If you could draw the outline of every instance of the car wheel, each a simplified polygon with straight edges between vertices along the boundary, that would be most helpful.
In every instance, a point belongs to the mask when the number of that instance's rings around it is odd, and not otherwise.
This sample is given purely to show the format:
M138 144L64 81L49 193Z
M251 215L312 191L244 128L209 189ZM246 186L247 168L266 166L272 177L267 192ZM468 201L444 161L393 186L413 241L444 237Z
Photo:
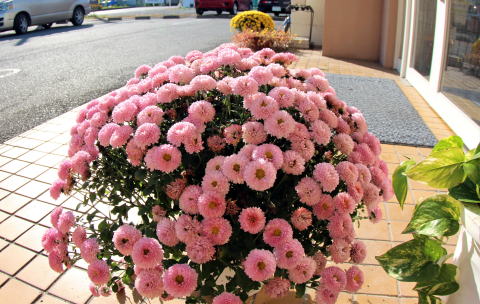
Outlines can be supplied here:
M203 12L205 12L201 9L196 9L196 14L199 16L203 15Z
M53 23L49 23L48 24L44 24L41 26L45 29L48 29L52 27Z
M236 15L238 10L238 4L235 2L233 5L232 9L230 10L230 14L232 15Z
M217 15L221 15L222 14L222 10L216 10Z
M76 7L73 12L73 15L71 21L72 22L74 26L78 26L82 25L82 24L84 20L84 12L82 8L80 7Z
M24 34L27 32L28 28L29 22L28 18L26 14L22 13L22 14L17 15L14 20L14 29L17 34Z

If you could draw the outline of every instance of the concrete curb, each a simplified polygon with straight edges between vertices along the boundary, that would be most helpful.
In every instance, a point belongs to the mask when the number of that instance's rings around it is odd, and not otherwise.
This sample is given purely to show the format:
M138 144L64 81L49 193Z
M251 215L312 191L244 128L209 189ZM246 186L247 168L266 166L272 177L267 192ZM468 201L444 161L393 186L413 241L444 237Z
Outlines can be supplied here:
M197 15L194 13L188 13L184 14L173 14L175 15L169 14L148 15L142 16L130 16L114 17L100 16L102 15L97 16L97 15L86 16L86 18L91 19L95 19L105 21L120 21L124 19L126 20L130 19L137 20L161 19L178 19L183 18L194 17Z

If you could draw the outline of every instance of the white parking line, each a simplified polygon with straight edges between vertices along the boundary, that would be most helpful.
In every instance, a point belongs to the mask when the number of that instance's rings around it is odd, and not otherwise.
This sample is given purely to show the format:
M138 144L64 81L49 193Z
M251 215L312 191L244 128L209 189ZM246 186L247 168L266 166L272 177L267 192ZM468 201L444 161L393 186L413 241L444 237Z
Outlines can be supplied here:
M13 69L0 69L0 78L4 78L10 76L11 76L20 72L21 71L20 69L16 69L12 68Z

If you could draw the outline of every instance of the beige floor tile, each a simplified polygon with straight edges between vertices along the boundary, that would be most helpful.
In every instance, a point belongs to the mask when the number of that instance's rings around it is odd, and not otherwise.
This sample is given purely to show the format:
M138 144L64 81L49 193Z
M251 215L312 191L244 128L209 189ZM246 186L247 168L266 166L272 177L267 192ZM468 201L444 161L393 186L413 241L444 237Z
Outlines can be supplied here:
M418 298L406 298L402 297L401 299L400 297L400 304L418 304Z
M0 224L0 236L8 240L12 241L29 229L33 224L32 223L16 217L15 216L11 216Z
M31 251L23 248L14 244L11 244L0 252L0 270L1 270L11 275L13 275L29 261L33 258L35 254Z
M6 190L0 189L0 200L1 200L5 197L11 193L11 192ZM1 170L0 173L1 175Z
M47 167L42 166L34 164L31 164L16 173L18 175L32 179L38 176L47 170Z
M33 200L33 201L29 203L21 209L16 212L16 216L23 218L30 221L37 222L39 221L53 210L55 206L37 200Z
M41 243L41 239L47 228L44 227L39 225L35 225L27 231L16 240L15 239L15 243L19 244L37 252L41 251L43 248Z
M11 176L7 178L0 182L0 188L11 191L14 191L19 188L25 184L29 181L29 179L15 175L11 175Z
M390 227L392 235L392 241L397 241L404 242L413 239L413 238L412 234L402 234L402 232L406 227L408 223L406 222L390 222Z
M391 242L387 241L371 240L360 240L365 243L367 250L367 255L363 263L364 264L371 264L378 265L378 261L375 258L375 256L379 256L383 254L393 247L392 246Z
M1 272L0 273L0 286L10 278L9 276Z
M365 293L381 295L385 295L396 296L397 292L396 280L392 278L386 274L382 267L378 266L370 266L360 265L359 267L364 273L365 280L363 285L359 292L361 293Z
M47 190L38 197L37 196L37 200L38 200L49 203L50 204L55 205L57 206L62 204L68 197L62 194L60 196L57 200L53 199L50 195L50 192Z
M17 190L16 189L16 193L27 196L28 197L34 198L38 196L44 192L44 191L48 190L50 186L49 184L33 180L23 186Z
M39 152L49 153L57 149L61 146L61 144L49 142L47 142L35 148L35 151L41 151Z
M49 170L43 173L36 178L36 180L37 180L50 184L54 182L54 181L58 179L58 174L56 169L49 169Z
M355 303L362 304L399 304L399 299L396 297L389 297L373 295L361 294L357 294L356 297Z
M25 167L30 163L22 161L15 159L11 161L3 165L2 164L1 170L10 173L15 173L19 171Z
M388 226L387 221L383 220L375 224L367 220L363 220L360 224L359 228L355 227L356 233L357 238L364 239L382 240L386 240L386 241L390 240L389 235Z
M43 157L36 161L35 162L36 164L50 167L54 167L62 161L65 157L59 155L51 154L47 154L47 155Z
M24 154L29 151L28 149L16 147L14 147L10 149L3 153L2 152L2 156L13 158L16 158Z
M15 146L28 149L32 149L38 146L44 142L36 139L26 138L18 138L20 139L15 142Z
M46 290L60 275L60 274L52 270L49 266L48 258L41 255L37 255L28 265L28 266L21 270L17 275L18 278L30 284L43 290Z
M2 211L0 211L0 223L4 221L4 220L10 216L10 215Z
M405 204L402 209L398 203L386 203L385 205L387 208L388 219L392 221L398 221L409 222L413 214L415 207L415 205L414 205Z
M40 291L24 283L14 279L10 279L0 290L0 298L2 301L2 303L30 303L36 299L40 295Z
M24 206L29 202L31 201L31 198L30 198L13 193L9 195L0 200L0 208L1 210L9 213L13 213L15 212Z
M59 304L70 303L66 301L51 295L44 295L34 303L39 304Z
M0 251L4 249L6 246L10 244L9 242L5 240L0 238Z
M34 150L30 150L30 151L18 157L18 159L24 161L32 163L33 162L45 156L47 154L44 152L42 152Z
M401 296L418 296L417 292L413 290L413 289L416 284L415 282L402 282L398 281L399 289L400 293L398 294Z
M59 280L55 282L53 286L49 288L48 292L76 303L82 303L86 301L91 295L88 287L89 285L89 280L86 271L81 270L76 268L70 268L66 273L61 276Z

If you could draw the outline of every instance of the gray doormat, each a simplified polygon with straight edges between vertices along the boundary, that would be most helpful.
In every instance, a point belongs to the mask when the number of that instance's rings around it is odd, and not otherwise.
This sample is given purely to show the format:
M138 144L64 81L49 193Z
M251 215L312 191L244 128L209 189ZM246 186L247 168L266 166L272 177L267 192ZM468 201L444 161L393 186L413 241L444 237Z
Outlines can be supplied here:
M327 73L327 78L339 97L349 105L357 107L364 115L368 124L369 131L376 135L382 143L432 147L438 142L435 137L405 96L394 80L388 79L358 76L344 75Z

